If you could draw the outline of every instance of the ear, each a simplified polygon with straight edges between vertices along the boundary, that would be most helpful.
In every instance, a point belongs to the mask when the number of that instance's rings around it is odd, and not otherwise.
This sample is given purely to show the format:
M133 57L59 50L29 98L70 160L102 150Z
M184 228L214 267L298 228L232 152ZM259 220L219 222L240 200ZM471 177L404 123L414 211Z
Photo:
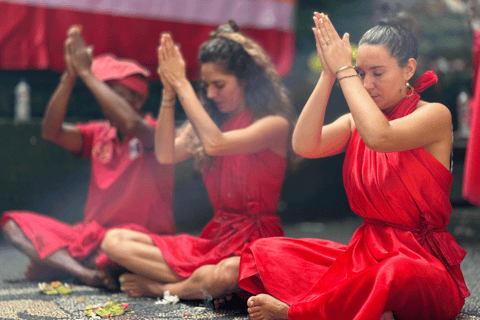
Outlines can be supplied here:
M407 63L404 67L403 70L405 78L406 81L410 80L413 76L415 72L417 66L417 62L415 59L411 58L410 58Z

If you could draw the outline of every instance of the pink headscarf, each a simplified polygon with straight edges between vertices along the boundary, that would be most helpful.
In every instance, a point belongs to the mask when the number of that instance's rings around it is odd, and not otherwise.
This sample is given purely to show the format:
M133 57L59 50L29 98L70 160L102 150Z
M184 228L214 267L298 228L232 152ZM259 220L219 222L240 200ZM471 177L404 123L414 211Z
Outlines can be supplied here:
M149 86L146 79L150 74L149 70L139 64L135 61L127 59L120 59L111 54L105 54L94 58L91 69L94 74L102 81L118 83L137 93L144 95L148 95Z

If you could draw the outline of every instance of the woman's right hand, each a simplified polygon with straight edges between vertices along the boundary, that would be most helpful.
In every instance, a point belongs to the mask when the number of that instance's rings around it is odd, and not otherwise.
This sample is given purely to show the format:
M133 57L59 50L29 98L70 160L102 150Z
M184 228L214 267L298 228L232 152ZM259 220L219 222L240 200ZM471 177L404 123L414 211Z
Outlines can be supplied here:
M319 58L322 68L322 74L326 75L326 76L335 80L335 74L330 70L324 57L323 54L321 47L320 48L319 38L321 35L319 21L321 14L317 12L314 12L314 16L313 19L316 27L312 28L315 37L316 47Z

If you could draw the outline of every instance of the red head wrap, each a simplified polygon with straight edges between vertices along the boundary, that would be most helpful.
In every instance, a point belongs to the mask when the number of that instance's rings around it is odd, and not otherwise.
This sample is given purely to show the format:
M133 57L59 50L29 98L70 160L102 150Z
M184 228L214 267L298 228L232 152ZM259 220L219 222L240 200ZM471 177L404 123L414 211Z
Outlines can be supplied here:
M148 93L148 83L146 79L150 74L148 70L135 61L127 59L119 59L111 54L104 54L93 59L91 70L100 80L108 82L115 82L125 86L134 92L142 94L146 96Z

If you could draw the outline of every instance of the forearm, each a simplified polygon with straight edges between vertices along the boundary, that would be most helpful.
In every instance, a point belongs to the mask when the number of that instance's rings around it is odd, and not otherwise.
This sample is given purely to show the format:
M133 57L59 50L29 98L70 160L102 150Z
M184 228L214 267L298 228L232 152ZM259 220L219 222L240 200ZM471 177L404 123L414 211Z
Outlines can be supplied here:
M66 116L67 108L72 92L76 82L76 77L66 72L61 75L61 79L56 89L48 103L42 124L42 135L43 139L54 142L55 140L60 134L62 130L62 125Z
M387 134L390 129L390 123L365 89L359 77L354 76L342 79L339 82L355 123L355 125L364 142L369 146L376 146L381 143L383 137Z
M92 94L93 94L105 116L110 122L114 126L119 130L119 132L126 136L136 135L135 131L140 121L143 121L140 115L135 112L133 108L129 105L127 101L120 96L104 82L99 79L92 73L90 71L86 72L83 72L80 76Z
M164 91L162 95L162 99L160 107L159 114L156 126L154 143L155 149L155 153L157 160L161 163L171 164L175 162L175 154L174 150L175 138L175 92L166 92Z
M304 107L299 117L292 136L292 143L294 151L298 154L303 155L317 148L320 143L322 130L324 123L325 112L330 94L335 80L322 73L315 88Z
M207 154L210 154L209 150L214 149L222 143L223 139L223 135L221 131L208 114L198 99L193 88L188 80L184 80L174 89L176 91L185 113L195 129L204 147Z

